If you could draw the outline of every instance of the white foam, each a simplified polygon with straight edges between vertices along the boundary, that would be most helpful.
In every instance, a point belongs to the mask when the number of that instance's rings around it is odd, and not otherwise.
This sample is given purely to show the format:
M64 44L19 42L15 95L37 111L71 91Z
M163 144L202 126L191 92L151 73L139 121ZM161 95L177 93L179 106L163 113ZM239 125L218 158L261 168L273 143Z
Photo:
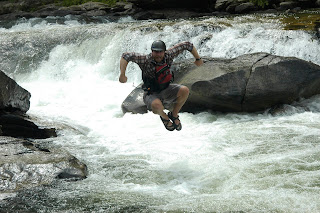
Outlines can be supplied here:
M300 210L319 210L318 206L310 201L319 198L319 187L308 188L317 183L319 176L313 171L317 166L319 151L316 147L320 136L319 129L319 97L301 104L312 112L309 112L302 107L293 105L280 116L272 116L265 114L232 113L226 114L204 112L199 114L181 113L180 117L184 129L180 132L170 132L166 131L159 117L150 112L144 115L128 113L122 116L121 103L134 87L141 82L141 71L137 65L129 64L127 72L129 82L123 85L117 81L119 73L119 60L123 51L135 51L146 54L150 52L150 45L154 39L163 39L170 46L179 41L191 40L203 55L218 57L233 57L247 53L262 51L282 55L296 56L319 64L319 44L314 42L308 34L297 31L293 32L272 28L269 23L250 23L218 30L200 31L202 28L193 29L193 24L187 21L180 23L158 23L166 26L162 29L148 31L150 22L118 23L90 26L90 30L103 31L109 27L113 33L86 39L76 40L70 44L60 44L50 51L47 58L25 79L21 79L21 85L32 93L30 114L49 117L58 122L66 123L79 130L85 127L85 131L72 131L68 129L61 129L55 143L62 145L88 164L90 172L89 178L80 184L84 184L82 193L88 193L87 189L103 196L106 191L119 191L132 192L148 195L168 203L161 208L169 210L238 211L250 211L261 210L289 211L293 208ZM211 36L207 42L201 44L203 33ZM205 24L211 20L197 21L197 25ZM192 57L188 52L180 58ZM299 194L300 190L304 191L304 197ZM126 192L121 199L126 200ZM77 29L87 31L86 27ZM307 177L308 182L303 181Z

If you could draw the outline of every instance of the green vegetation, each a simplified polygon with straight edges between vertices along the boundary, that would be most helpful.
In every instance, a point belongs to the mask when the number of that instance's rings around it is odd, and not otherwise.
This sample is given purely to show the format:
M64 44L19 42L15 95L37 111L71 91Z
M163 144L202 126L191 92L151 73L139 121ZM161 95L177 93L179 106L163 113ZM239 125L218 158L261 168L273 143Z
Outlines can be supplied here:
M254 4L259 6L263 8L269 4L268 0L250 0L250 2L254 3Z

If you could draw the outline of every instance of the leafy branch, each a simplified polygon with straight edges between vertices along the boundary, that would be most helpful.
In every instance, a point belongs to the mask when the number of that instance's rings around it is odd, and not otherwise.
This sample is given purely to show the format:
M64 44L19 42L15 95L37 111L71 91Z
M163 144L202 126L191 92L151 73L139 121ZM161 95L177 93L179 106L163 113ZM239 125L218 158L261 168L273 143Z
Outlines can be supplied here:
M268 0L250 0L250 2L252 2L254 4L259 6L263 8L269 4Z

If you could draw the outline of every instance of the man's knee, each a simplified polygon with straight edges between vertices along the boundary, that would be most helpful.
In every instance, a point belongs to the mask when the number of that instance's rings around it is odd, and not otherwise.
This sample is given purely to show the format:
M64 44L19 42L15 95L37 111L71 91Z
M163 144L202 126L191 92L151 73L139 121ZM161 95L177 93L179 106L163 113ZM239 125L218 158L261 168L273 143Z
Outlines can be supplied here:
M162 102L158 99L157 99L153 101L151 105L152 110L155 114L156 113L163 110L164 108Z
M189 88L185 86L181 86L180 90L179 88L178 96L184 96L184 97L189 95Z

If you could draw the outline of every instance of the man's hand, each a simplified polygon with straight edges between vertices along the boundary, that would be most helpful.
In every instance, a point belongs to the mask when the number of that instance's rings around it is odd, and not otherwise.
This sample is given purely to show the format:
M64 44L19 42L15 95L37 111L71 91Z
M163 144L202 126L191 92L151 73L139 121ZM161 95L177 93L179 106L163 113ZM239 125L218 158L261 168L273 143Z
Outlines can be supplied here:
M122 83L126 83L127 81L127 76L126 78L125 74L120 74L119 81Z
M194 63L195 65L200 66L204 63L202 59L198 60L197 59Z

